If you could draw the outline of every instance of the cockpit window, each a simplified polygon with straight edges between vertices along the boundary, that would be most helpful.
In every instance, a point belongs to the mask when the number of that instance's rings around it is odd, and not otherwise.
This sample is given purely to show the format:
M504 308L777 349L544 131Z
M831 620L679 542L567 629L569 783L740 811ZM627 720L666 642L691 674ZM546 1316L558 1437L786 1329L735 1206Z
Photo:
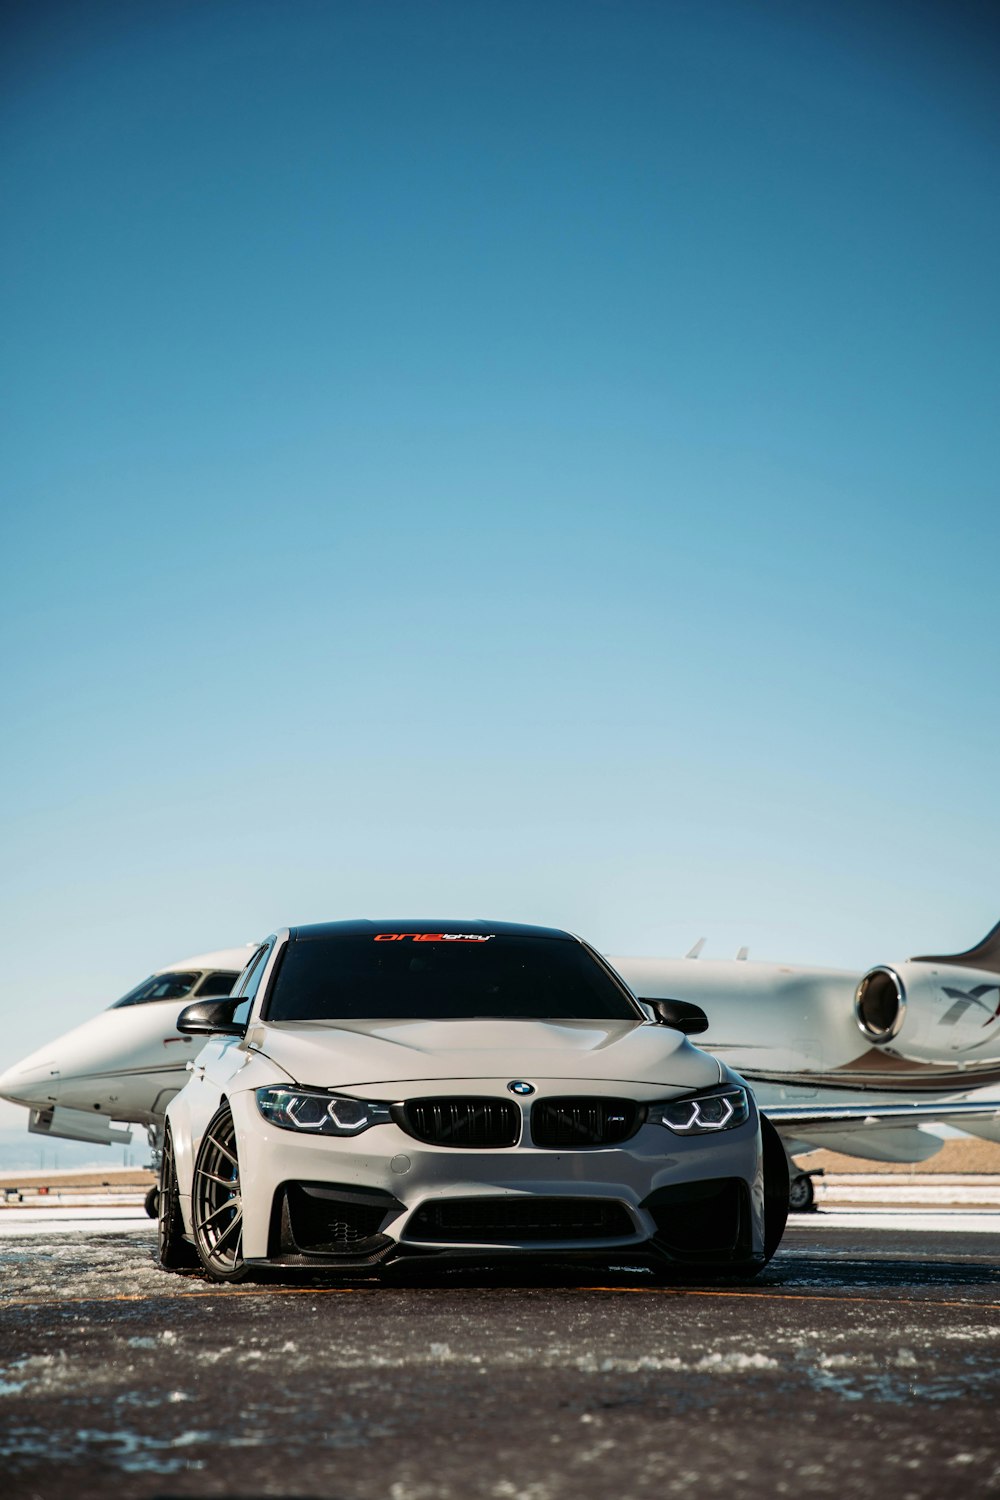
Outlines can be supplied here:
M240 977L238 972L228 971L213 971L206 976L198 989L198 998L220 997L229 996L237 979Z
M152 975L108 1008L121 1008L167 1000L179 1000L188 995L202 976L203 971L172 971Z

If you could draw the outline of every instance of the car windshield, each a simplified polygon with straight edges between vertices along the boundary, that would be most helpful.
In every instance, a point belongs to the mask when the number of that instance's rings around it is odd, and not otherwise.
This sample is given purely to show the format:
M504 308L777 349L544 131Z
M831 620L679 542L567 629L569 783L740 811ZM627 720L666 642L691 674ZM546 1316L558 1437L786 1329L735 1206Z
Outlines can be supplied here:
M265 1013L268 1021L399 1019L566 1019L639 1021L642 1017L624 990L583 945L574 940L536 937L377 933L370 936L326 937L289 942L283 954Z
M120 1008L166 1000L178 1000L189 994L201 976L202 971L182 972L176 971L152 975L108 1008Z

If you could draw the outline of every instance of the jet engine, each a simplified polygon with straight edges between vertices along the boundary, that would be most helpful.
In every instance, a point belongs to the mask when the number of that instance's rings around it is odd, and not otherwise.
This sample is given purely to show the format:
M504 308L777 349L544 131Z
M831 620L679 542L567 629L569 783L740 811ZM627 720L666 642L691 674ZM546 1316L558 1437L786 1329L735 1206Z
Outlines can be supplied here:
M978 946L960 954L912 958L898 965L873 967L861 980L855 996L855 1015L861 1031L874 1046L901 1058L928 1063L983 1062L1000 1058L1000 923Z

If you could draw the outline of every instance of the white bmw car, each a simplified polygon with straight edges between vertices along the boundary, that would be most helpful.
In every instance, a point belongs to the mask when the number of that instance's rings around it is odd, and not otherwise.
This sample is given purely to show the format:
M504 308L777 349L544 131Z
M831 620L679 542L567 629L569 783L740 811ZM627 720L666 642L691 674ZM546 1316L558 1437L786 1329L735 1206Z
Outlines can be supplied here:
M159 1199L159 1258L166 1270L199 1264L213 1280L236 1281L265 1268L323 1268L354 1276L409 1261L495 1260L504 1255L647 1265L668 1276L754 1275L775 1251L784 1227L788 1189L785 1151L740 1078L684 1035L706 1029L705 1013L680 1001L639 1001L600 955L575 936L554 929L485 922L377 922L356 920L284 930L259 947L228 999L196 1002L181 1013L179 1030L208 1037L185 1087L168 1106Z

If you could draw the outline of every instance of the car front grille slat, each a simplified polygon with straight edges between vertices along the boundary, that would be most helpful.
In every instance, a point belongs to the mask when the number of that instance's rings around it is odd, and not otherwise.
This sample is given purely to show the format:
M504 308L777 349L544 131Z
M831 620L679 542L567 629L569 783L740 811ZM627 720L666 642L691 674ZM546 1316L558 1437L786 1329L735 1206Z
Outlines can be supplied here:
M534 1145L552 1148L574 1148L615 1145L629 1138L634 1132L639 1122L639 1105L627 1099L595 1097L542 1098L533 1105L531 1116L531 1132Z
M397 1119L402 1128L413 1137L429 1144L459 1148L492 1149L516 1145L520 1135L521 1111L513 1101L491 1098L441 1098L409 1101L399 1109Z
M529 1196L497 1197L433 1200L420 1206L407 1224L405 1237L410 1240L472 1244L476 1243L538 1241L564 1241L632 1238L636 1232L635 1225L625 1205L615 1199Z

